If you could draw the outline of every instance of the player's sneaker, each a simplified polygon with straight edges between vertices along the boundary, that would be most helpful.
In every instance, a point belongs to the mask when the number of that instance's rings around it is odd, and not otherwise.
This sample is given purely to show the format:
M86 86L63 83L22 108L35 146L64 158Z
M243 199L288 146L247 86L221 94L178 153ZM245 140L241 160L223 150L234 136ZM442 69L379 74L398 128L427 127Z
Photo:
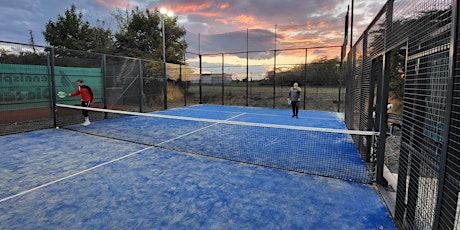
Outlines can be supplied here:
M89 118L85 118L85 121L80 125L87 126L90 124Z

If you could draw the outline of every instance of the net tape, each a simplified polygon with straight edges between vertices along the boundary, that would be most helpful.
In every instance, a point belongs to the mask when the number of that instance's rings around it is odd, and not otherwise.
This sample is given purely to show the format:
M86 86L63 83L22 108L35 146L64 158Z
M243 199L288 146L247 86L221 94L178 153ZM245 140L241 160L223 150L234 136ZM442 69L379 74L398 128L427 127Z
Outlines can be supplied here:
M189 117L169 115L149 113L144 113L118 110L97 108L76 106L63 104L56 104L57 107L82 110L86 110L98 112L111 113L126 115L140 116L161 118L192 121L214 123L234 125L250 126L257 127L262 127L284 129L298 130L309 131L324 132L335 133L340 133L354 135L375 136L380 134L374 131L347 130L340 129L324 128L313 127L295 126L274 124L260 123L239 121L223 120L214 119L200 118Z

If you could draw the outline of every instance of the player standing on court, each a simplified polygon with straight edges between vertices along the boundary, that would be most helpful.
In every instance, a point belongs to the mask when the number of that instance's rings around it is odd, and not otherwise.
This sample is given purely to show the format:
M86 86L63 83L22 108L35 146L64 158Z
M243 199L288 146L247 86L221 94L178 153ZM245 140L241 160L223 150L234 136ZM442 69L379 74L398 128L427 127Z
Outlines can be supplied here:
M82 80L77 80L78 88L74 93L69 94L69 96L75 96L80 95L81 97L81 106L84 107L90 107L91 103L95 102L94 101L94 93L92 89L89 86L85 85L84 81ZM88 113L88 110L82 109L82 114L84 118L84 121L81 125L86 126L90 124Z
M294 82L293 86L289 89L289 95L287 99L291 102L292 109L293 113L292 117L294 117L298 118L298 114L299 110L298 102L300 102L300 98L301 88L299 87L297 82Z

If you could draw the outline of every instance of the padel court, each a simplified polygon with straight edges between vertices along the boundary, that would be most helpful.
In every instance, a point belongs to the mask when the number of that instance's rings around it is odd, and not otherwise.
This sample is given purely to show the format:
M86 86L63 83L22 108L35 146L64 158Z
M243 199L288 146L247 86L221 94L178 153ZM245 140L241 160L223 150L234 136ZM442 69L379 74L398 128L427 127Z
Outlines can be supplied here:
M351 135L347 133L341 114L329 112L309 111L300 111L298 119L292 118L290 110L210 105L197 105L152 113L158 116L122 116L117 118L94 121L88 127L77 124L63 126L59 129L49 129L4 136L0 136L1 151L0 172L0 229L395 229L389 213L374 186L365 164L355 147ZM343 133L329 132L331 130L345 130ZM310 130L300 129L309 126ZM57 108L62 111L68 108Z

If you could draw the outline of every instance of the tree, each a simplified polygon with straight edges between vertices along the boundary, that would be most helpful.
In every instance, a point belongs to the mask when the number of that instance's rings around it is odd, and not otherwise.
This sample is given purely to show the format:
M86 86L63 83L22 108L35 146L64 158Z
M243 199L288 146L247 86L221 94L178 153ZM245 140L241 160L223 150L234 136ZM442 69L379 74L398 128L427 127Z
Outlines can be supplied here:
M102 51L109 48L112 43L110 38L111 36L111 31L107 29L107 30L100 27L97 28L91 27L88 21L83 22L83 13L77 13L77 9L76 6L72 4L70 9L65 11L64 15L58 15L58 18L56 22L50 20L46 25L45 30L43 33L46 41L53 47L64 49L70 49L86 51Z
M402 100L403 98L404 88L403 90L404 85L405 61L405 54L406 50L404 49L402 50L393 50L391 53L392 57L391 58L390 68L391 72L389 84L389 90L393 94L389 96L395 96L395 99Z
M390 43L386 46L392 46L391 41L403 41L409 38L413 38L412 44L419 44L428 43L427 39L424 42L418 41L416 43L414 39L425 39L429 37L433 40L439 39L442 34L450 31L445 29L446 27L450 23L451 9L422 11L416 16L402 19L394 21L391 25L391 30L387 31L387 23L380 23L375 26L377 27L369 32L370 42L368 57L373 57L384 50L384 44L390 40L385 37L391 37ZM396 50L392 50L390 68L391 66L391 73L389 85L390 95L391 96L398 100L402 100L404 92L404 75L406 66L405 54L407 47L401 51L399 46ZM431 41L434 43L438 43L440 41Z
M113 36L111 30L107 29L104 29L105 23L104 21L97 20L97 21L100 25L93 27L90 28L92 33L92 47L93 47L92 51L104 53L113 53L114 45Z
M301 84L299 85L320 86L337 86L339 81L338 63L340 63L338 58L329 59L326 57L318 57L312 62L307 64L307 66L303 65L296 65L289 69L284 71L276 71L276 81L278 85L288 86L292 85L295 80ZM269 71L271 72L267 72L267 81L264 82L267 84L272 84L274 75L273 71Z
M114 16L118 24L118 31L115 35L116 40L115 45L117 54L122 55L161 61L163 60L162 41L161 14L156 8L153 13L149 10L141 11L137 8L130 11L118 11ZM167 55L165 60L169 63L183 63L183 58L187 45L183 38L186 32L184 28L177 26L177 17L171 18L165 17L165 46Z
M51 46L55 47L57 52L68 49L83 51L89 51L133 57L159 61L163 61L162 16L158 10L152 11L148 10L142 11L137 8L130 10L123 11L119 10L111 15L117 20L118 31L113 35L111 29L105 29L105 22L97 20L98 26L94 27L87 21L83 21L83 14L77 12L76 6L72 4L70 9L66 10L64 15L59 15L56 23L50 20L47 24L44 33L45 39ZM166 60L168 63L183 64L183 59L187 45L184 38L186 32L184 28L177 25L177 17L171 18L165 17Z

